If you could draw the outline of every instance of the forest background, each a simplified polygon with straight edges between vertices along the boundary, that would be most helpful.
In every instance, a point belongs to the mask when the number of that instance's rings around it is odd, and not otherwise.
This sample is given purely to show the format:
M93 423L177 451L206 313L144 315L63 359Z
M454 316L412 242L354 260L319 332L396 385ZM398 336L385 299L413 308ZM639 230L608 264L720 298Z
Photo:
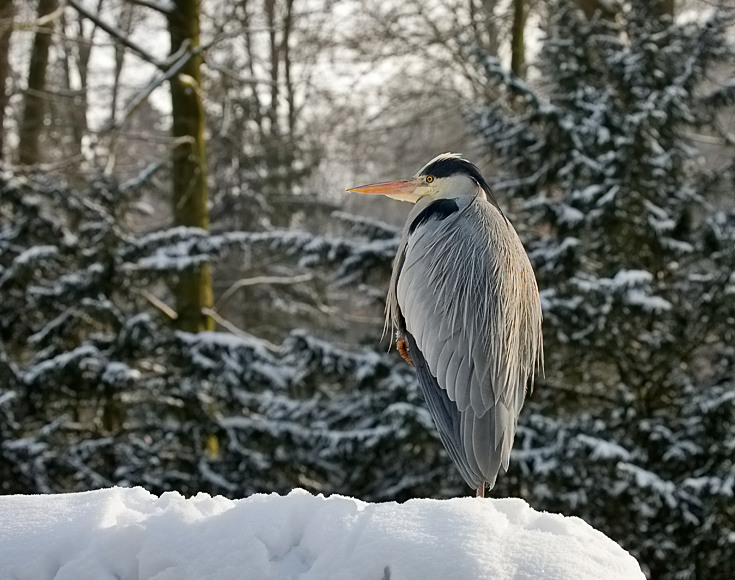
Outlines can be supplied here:
M545 369L522 413L510 470L492 495L524 497L533 507L582 517L633 552L650 578L732 578L735 574L735 26L730 3L701 0L626 2L591 0L269 0L230 2L222 0L0 0L0 455L1 493L54 493L120 485L236 496L301 488L380 501L468 494L438 440L410 369L381 339L384 297L400 228L408 208L387 200L361 199L342 192L349 185L409 176L438 152L462 152L481 167L526 245L538 277L544 311Z

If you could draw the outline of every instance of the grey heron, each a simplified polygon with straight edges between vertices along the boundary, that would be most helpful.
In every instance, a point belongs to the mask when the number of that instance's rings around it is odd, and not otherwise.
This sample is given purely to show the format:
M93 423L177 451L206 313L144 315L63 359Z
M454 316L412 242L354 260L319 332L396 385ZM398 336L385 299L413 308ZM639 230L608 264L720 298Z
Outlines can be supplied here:
M351 192L378 194L415 204L409 214L394 262L386 306L386 325L395 331L397 349L415 369L419 384L443 444L464 480L483 498L486 487L491 490L501 469L507 471L519 413L528 387L532 388L535 370L542 362L541 306L535 275L518 235L498 205L479 169L459 155L447 153L430 160L412 179L371 184L347 189Z

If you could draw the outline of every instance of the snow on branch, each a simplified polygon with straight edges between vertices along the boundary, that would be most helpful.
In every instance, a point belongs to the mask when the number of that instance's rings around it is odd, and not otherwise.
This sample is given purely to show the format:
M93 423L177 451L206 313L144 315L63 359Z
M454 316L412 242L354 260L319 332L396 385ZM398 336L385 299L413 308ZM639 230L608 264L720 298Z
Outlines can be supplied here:
M650 287L654 277L649 271L630 269L621 269L613 278L599 277L594 277L590 275L574 277L571 281L580 292L599 294L603 296L616 296L621 298L626 305L638 307L647 312L655 313L670 310L673 304L663 298L651 294Z
M235 247L245 247L257 250L278 253L285 257L295 259L300 267L309 268L332 264L338 265L335 277L342 282L350 281L372 267L389 266L397 248L398 241L395 237L387 240L360 241L316 235L304 232L281 230L266 232L232 232L220 234L211 234L201 229L182 226L148 234L121 250L120 258L126 271L159 271L182 270L210 260Z
M400 235L400 230L397 228L379 220L340 211L333 211L331 216L344 222L351 227L351 232L357 235L367 237L371 239L391 239Z

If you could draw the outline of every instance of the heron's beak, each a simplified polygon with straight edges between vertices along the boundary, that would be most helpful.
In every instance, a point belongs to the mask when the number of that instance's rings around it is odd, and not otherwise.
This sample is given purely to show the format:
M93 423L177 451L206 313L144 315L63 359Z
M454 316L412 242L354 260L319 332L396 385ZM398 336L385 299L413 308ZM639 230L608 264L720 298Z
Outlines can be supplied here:
M346 191L358 193L377 194L384 195L393 199L415 203L421 197L416 193L417 185L413 180L397 180L395 181L384 182L348 188Z

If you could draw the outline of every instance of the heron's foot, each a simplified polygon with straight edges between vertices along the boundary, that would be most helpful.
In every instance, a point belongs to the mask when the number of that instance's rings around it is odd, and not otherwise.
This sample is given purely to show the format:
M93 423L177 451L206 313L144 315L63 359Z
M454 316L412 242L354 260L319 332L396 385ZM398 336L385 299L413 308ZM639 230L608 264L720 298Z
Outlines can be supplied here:
M485 482L483 481L476 491L476 497L484 498L485 496Z
M412 366L414 366L413 360L409 354L408 343L404 338L397 338L396 342L396 346L399 353L406 362Z

